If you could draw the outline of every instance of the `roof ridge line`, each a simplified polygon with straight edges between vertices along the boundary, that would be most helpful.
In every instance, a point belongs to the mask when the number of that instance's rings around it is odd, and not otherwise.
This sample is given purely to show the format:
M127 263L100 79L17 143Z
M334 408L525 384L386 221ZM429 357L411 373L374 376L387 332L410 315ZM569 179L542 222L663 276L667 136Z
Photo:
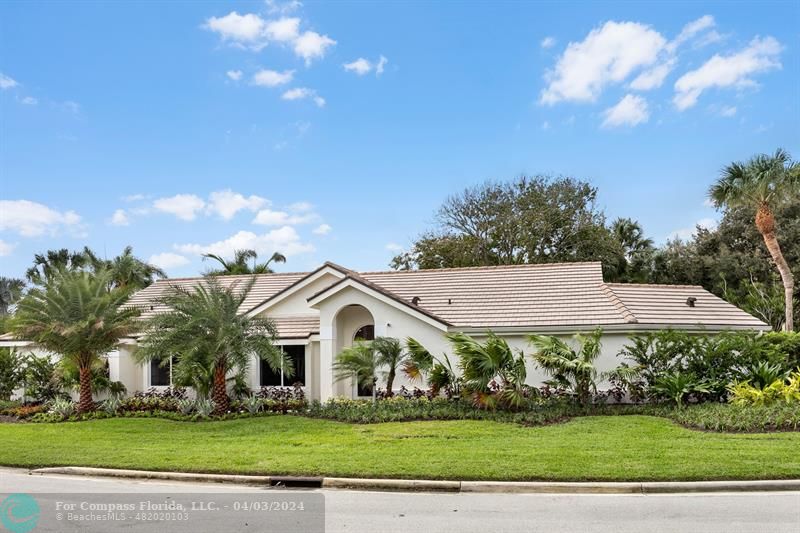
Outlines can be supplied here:
M390 270L361 271L356 273L361 274L399 274L429 272L456 271L461 271L487 269L509 269L525 267L552 267L582 265L602 265L601 261L576 261L572 262L566 261L561 262L543 263L526 263L498 265L483 265L463 267L430 268L426 269Z
M626 323L638 323L638 319L636 317L607 283L601 283L601 292L606 295L617 310L620 311Z
M651 283L636 283L614 282L607 282L606 285L611 286L634 287L659 287L682 288L700 288L706 290L702 285L683 284Z

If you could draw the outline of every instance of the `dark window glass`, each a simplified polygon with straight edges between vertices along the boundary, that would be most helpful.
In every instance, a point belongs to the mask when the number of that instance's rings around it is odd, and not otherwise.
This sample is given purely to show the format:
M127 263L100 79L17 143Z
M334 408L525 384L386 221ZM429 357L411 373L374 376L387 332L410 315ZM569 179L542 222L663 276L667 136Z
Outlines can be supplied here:
M298 384L301 386L305 386L306 379L305 370L305 345L287 345L282 347L292 361L294 371L293 378L285 377L284 381L284 385L287 386Z
M170 386L170 369L169 362L165 362L158 360L151 360L150 365L150 386Z
M260 386L281 386L281 377L280 370L276 371L273 371L269 364L265 360L261 359L260 362Z

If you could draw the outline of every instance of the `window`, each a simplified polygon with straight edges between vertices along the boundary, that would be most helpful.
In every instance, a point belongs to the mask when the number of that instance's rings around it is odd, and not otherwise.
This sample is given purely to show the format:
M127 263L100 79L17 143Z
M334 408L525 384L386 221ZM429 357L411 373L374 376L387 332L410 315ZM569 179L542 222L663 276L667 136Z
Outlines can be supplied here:
M166 362L154 359L150 361L150 386L171 386L171 369L172 361Z
M369 341L374 340L374 325L365 325L358 329L354 335L354 341ZM373 385L362 385L360 381L358 381L357 388L357 396L367 396L371 397L373 393Z
M306 378L305 367L305 345L286 345L280 347L289 357L293 363L294 373L292 377L283 375L282 370L278 372L273 371L267 362L263 360L260 361L260 386L291 386L298 384L305 387Z

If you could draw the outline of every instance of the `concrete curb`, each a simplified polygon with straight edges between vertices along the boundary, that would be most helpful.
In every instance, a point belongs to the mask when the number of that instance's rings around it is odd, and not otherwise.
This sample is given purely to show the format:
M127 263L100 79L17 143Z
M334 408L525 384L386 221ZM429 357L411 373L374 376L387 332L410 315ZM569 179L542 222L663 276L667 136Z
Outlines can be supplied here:
M42 475L51 474L114 477L136 479L264 485L271 487L294 487L389 491L485 493L618 494L708 493L713 492L772 491L800 491L800 480L711 481L689 482L522 482L380 479L317 477L265 476L189 473L131 470L67 466L30 470L31 475Z

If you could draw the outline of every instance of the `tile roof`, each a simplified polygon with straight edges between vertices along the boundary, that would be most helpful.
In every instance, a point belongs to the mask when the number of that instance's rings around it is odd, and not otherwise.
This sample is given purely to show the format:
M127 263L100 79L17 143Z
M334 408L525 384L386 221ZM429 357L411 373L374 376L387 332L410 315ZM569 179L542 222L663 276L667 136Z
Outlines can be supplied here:
M420 298L416 306L422 312L456 328L548 327L586 327L634 324L657 325L768 328L761 321L697 286L652 285L604 283L600 262L563 263L407 271L355 272L330 263L350 278L411 306L413 298ZM306 277L308 272L256 275L256 283L239 310L244 313ZM161 310L158 306L150 307L152 299L157 297L171 284L187 287L202 282L203 278L185 278L159 281L134 295L130 302L143 308L145 318ZM286 338L304 338L319 331L318 320L310 316L300 317L278 317L280 336ZM248 276L219 277L223 284L245 284ZM694 308L685 303L690 296L697 299Z

